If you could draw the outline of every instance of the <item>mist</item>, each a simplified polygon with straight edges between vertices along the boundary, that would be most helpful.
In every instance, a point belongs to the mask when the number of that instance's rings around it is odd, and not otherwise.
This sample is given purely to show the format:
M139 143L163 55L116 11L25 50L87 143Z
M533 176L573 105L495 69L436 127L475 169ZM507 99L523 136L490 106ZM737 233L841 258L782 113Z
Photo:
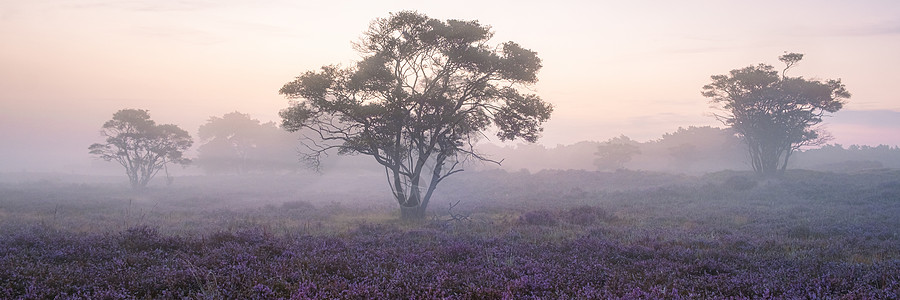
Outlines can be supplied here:
M692 3L471 2L303 3L224 1L98 3L55 1L0 3L0 233L0 299L197 299L473 299L608 299L825 298L894 299L900 295L900 113L891 71L900 69L897 2L821 3L816 2Z

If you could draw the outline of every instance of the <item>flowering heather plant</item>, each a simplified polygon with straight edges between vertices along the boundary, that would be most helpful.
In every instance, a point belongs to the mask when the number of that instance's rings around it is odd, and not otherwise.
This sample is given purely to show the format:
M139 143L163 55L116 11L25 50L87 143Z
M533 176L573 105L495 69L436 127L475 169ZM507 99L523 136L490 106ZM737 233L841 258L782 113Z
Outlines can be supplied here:
M405 298L630 298L634 297L667 298L758 298L762 297L791 298L846 296L868 298L892 298L900 294L900 261L895 259L868 264L826 261L814 258L769 257L735 252L721 246L701 250L651 237L640 244L627 244L600 237L584 236L558 243L522 240L511 236L483 237L434 231L429 239L401 230L377 230L377 237L371 228L346 236L314 236L272 237L259 230L215 234L197 239L161 236L149 228L135 228L124 231L118 241L108 235L59 233L35 228L0 240L0 277L2 298L140 298L216 297L234 299Z
M379 221L371 215L391 220L391 209L367 208L345 204L340 214L320 216L296 209L249 207L245 209L209 208L211 201L174 204L168 191L155 200L151 190L144 201L101 210L116 199L89 200L104 190L67 187L46 190L15 186L0 188L0 299L470 299L897 299L900 295L900 210L892 186L900 174L871 174L789 173L787 177L742 192L723 187L728 174L713 174L685 184L683 178L671 179L670 184L612 190L584 185L585 195L568 200L552 198L560 189L571 190L563 175L543 185L526 176L495 174L498 178L515 180L463 191L453 199L464 199L476 192L494 196L477 204L499 212L446 226ZM312 215L325 223L319 231L284 225ZM522 207L511 200L520 198L543 202L545 208ZM142 208L148 216L141 222L135 217ZM623 173L630 179L613 178L620 181L636 180L633 173ZM533 191L515 190L526 182ZM664 181L664 176L651 177L656 184ZM586 180L579 176L571 178L574 183Z

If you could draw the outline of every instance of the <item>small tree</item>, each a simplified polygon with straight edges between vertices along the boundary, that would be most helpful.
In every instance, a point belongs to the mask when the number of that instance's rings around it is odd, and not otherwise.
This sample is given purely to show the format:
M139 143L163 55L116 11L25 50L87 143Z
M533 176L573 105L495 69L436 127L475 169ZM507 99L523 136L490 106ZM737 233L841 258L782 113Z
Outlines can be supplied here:
M103 124L100 134L106 138L106 144L95 143L89 147L90 153L106 161L115 160L124 167L133 189L143 189L155 175L169 163L185 165L191 161L183 157L183 151L189 148L192 144L192 140L189 134L175 125L169 124L157 125L150 117L147 110L133 109L124 109L115 113L112 119Z
M303 142L309 150L305 156L315 167L328 150L335 149L341 154L368 154L384 167L393 195L400 205L403 219L422 219L428 203L439 182L451 175L461 171L460 163L469 158L488 160L474 151L473 145L489 126L496 124L500 140L524 139L529 142L536 141L542 129L540 125L550 117L552 106L533 94L523 94L517 89L536 82L541 61L535 53L510 41L494 47L488 43L492 36L490 28L475 21L437 20L415 12L404 11L374 21L355 47L364 56L354 67L325 66L318 72L309 71L283 86L280 93L295 101L281 113L284 128L293 132L305 128L314 133Z
M621 136L609 139L599 145L596 154L595 165L601 170L615 170L624 168L625 163L631 161L632 157L641 153L637 142L622 134Z
M839 79L823 81L786 76L786 72L803 58L802 54L788 53L778 58L787 65L780 74L771 65L761 64L733 70L729 74L711 76L712 83L704 86L702 94L716 104L720 104L723 114L715 115L719 120L736 131L747 144L753 168L757 174L769 176L783 173L793 152L803 146L821 144L827 139L828 135L815 127L827 113L832 113L841 109L846 99L851 96Z

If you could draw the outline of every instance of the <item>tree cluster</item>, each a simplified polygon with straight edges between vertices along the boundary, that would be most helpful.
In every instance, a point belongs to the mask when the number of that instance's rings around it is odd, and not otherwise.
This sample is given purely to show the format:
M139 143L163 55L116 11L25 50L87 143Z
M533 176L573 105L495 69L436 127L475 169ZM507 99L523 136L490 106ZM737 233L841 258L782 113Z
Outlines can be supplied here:
M493 132L502 141L519 139L535 143L554 107L529 91L543 65L537 53L514 42L490 43L494 34L490 27L475 21L434 19L418 12L404 11L374 20L354 46L362 58L351 66L329 65L304 73L284 85L278 92L290 100L290 106L280 112L282 129L300 133L302 159L317 169L329 154L361 154L373 158L381 166L404 219L421 219L438 184L447 177L462 171L465 161L499 162L476 151L475 142ZM715 116L731 130L702 127L681 128L657 141L638 143L623 135L596 145L595 164L601 170L619 170L639 155L663 153L675 168L686 169L709 157L728 158L737 135L745 143L752 167L758 174L773 175L784 171L792 154L804 146L822 144L829 136L816 127L828 113L839 111L850 94L839 79L823 81L787 76L787 72L803 58L802 54L788 53L778 58L787 66L779 72L772 65L758 64L711 77L712 81L701 92L723 111ZM296 136L283 132L273 123L261 123L247 115L236 112L210 118L198 131L203 144L199 150L198 165L209 173L234 172L240 174L263 170L290 170ZM142 188L167 164L188 164L182 153L192 145L190 134L172 124L156 125L145 110L123 109L102 126L107 143L90 145L90 153L108 161L114 160L124 166L133 187Z

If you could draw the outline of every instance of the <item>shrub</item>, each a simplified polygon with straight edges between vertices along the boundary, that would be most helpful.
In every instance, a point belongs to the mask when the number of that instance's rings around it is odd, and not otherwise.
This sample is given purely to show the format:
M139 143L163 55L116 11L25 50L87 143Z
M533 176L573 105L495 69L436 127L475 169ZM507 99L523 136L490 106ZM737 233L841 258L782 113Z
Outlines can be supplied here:
M548 226L553 226L558 222L552 213L546 210L537 210L535 211L530 211L519 217L519 223L527 225Z
M315 209L314 205L307 201L301 200L298 200L294 201L289 201L282 203L282 208L284 209L295 210L293 209L306 211Z
M444 257L447 261L454 262L460 262L465 260L471 257L475 256L476 253L473 247L466 243L461 241L454 241L447 245L442 248Z
M121 233L120 242L123 247L131 251L147 251L160 248L164 245L156 228L147 226L139 226L127 229L125 232Z
M592 225L599 221L608 221L612 219L614 215L601 208L587 205L583 205L569 209L565 214L566 222L573 224L585 226Z

